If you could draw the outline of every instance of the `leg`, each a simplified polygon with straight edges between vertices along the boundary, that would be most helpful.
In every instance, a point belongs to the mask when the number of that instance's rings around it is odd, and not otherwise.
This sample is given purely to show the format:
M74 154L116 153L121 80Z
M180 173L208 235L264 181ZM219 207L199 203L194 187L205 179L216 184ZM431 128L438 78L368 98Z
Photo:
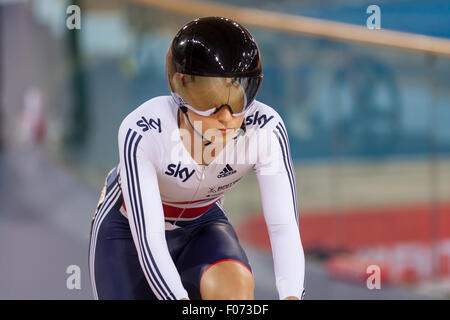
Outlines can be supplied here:
M148 284L139 262L137 253L126 218L122 216L117 207L106 214L100 224L94 223L94 226L91 238L90 262L91 266L91 280L94 292L94 298L104 300L124 300L145 299L156 300L156 297L151 290Z
M206 224L195 230L191 238L176 262L177 267L179 271L184 285L191 299L253 299L254 282L249 263L245 253L240 245L235 232L226 218L215 220Z
M254 279L252 274L248 268L238 261L225 259L217 262L206 269L201 277L200 288L201 295L203 300L254 300Z

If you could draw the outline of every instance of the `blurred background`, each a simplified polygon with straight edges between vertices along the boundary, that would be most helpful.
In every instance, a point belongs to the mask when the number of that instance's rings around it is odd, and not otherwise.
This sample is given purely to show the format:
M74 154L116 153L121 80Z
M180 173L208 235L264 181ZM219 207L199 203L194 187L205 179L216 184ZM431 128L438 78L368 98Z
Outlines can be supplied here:
M199 1L53 0L0 0L0 204L0 299L92 299L87 261L89 225L107 172L118 163L117 132L122 119L137 106L152 97L169 94L165 73L165 55L171 38L182 25L199 16L218 15L230 17L247 26L257 41L262 54L264 79L258 99L274 108L282 115L288 130L292 155L295 165L300 214L300 231L306 255L306 299L450 299L450 7L447 0L426 1L324 0L245 0ZM270 246L262 214L257 182L252 172L225 199L225 207L246 249L255 273L256 299L277 299ZM380 7L381 30L370 30L363 41L353 41L337 35L340 29L331 24L326 32L305 29L302 16L319 19L324 27L333 22L353 24L356 32L365 28L370 4ZM417 34L405 41L385 41L384 45L371 43L371 35L382 34L386 29ZM377 265L381 271L381 289L368 290L369 265ZM67 283L72 265L80 266L81 288L69 289ZM68 9L72 4L81 8L80 30L67 28L74 11ZM424 50L420 43L430 40L438 44L434 50ZM279 19L251 19L254 13L275 16ZM294 28L286 31L288 22L298 21ZM345 37L352 38L354 32L345 32Z

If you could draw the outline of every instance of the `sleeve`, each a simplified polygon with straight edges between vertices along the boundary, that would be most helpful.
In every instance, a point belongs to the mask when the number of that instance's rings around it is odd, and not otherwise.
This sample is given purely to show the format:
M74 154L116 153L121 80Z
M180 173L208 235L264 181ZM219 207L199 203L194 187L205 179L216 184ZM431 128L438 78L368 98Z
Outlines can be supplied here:
M266 143L258 142L258 158L254 168L258 180L264 216L268 231L273 255L276 284L280 300L293 295L303 300L304 291L305 259L299 230L295 175L291 157L287 132L279 115L276 124L266 131Z
M120 164L121 185L133 239L136 246L141 267L152 290L158 299L171 300L189 297L182 284L180 276L169 253L165 236L164 218L156 172L149 152L152 146L156 148L156 144L149 144L144 138L149 136L143 136L122 122L118 137ZM150 152L154 154L158 152Z

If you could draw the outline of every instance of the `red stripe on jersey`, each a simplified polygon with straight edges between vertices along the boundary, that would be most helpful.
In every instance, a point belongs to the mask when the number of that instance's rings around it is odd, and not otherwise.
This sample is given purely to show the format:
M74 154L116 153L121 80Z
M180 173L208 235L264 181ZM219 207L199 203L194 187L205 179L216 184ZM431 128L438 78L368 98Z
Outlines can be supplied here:
M194 218L198 217L208 210L211 207L215 204L215 202L211 204L206 206L201 207L189 208L180 208L162 204L165 218ZM126 210L125 201L124 203L123 201L122 206L126 212ZM183 214L180 216L181 212Z
M211 204L206 206L201 207L189 208L180 208L167 205L163 204L164 216L167 218L195 218L201 215L205 212L211 207L215 204L215 202ZM183 214L180 216L181 212Z
M165 203L176 204L187 204L196 203L200 202L207 201L211 200L211 198L207 198L209 199L204 199L192 201L186 201L178 202L174 202L164 201Z

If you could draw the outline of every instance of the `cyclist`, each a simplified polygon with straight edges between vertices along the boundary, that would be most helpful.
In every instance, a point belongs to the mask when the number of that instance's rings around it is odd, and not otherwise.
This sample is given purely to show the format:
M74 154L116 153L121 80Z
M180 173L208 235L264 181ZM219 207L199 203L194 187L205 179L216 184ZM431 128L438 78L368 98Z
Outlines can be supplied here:
M255 171L258 181L264 215L270 238L274 262L276 285L280 299L302 299L304 292L304 255L299 232L295 179L290 153L287 134L283 121L275 110L255 99L262 81L262 70L259 49L253 37L243 26L229 19L217 17L207 17L194 20L184 26L174 37L167 52L166 71L171 94L150 99L129 114L121 123L118 134L120 164L109 172L92 222L89 260L94 299L254 299L254 278L248 259L222 207L223 197L251 168Z

